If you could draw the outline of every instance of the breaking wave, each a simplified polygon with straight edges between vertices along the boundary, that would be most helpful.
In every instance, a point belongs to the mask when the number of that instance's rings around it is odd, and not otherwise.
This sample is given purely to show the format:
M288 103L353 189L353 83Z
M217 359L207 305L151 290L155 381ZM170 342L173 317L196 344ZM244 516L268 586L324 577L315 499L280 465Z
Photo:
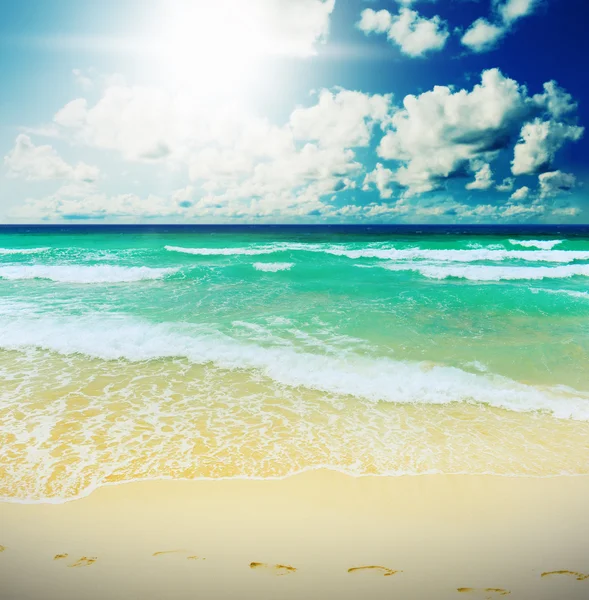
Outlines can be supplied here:
M21 255L36 254L45 252L51 249L48 247L42 247L38 248L21 249L11 248L0 248L0 255Z
M518 245L523 247L534 248L538 248L544 250L550 250L556 246L562 244L564 240L549 240L545 241L539 240L518 240L510 239L509 243L513 245Z
M289 270L294 266L294 263L262 263L258 262L253 264L253 267L257 270L265 272L275 272Z
M478 265L459 266L386 264L382 266L391 271L410 271L417 272L427 278L441 280L451 278L464 279L472 281L532 280L567 278L578 276L589 277L589 265L572 265L553 267L496 266Z
M589 420L589 395L561 386L554 388L541 388L524 384L496 375L470 373L455 367L364 356L353 353L337 356L298 351L292 346L266 347L252 343L243 343L223 334L187 324L155 324L120 315L90 315L85 317L51 318L5 318L0 321L0 347L7 350L45 349L65 355L79 354L106 360L146 361L165 358L184 358L195 364L210 364L229 370L252 370L282 385L307 388L343 396L351 396L374 402L388 402L404 404L445 404L455 402L483 404L518 412L545 411L559 418L571 418L583 421Z
M11 280L21 280L42 279L62 283L78 283L83 284L137 282L135 281L161 279L170 274L175 273L179 269L167 268L127 267L102 265L92 266L66 265L62 266L54 265L32 265L28 266L0 266L0 279Z

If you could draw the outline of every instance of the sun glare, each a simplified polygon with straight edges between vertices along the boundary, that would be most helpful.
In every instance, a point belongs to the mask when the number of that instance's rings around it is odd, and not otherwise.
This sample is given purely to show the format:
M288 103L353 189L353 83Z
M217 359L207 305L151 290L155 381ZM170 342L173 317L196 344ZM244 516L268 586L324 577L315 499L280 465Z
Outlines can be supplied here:
M220 0L216 2L204 2L198 0L191 2L174 2L168 5L158 24L156 39L152 41L160 74L171 85L193 89L199 96L215 98L230 93L238 93L248 86L259 68L261 59L272 52L271 27L262 10L263 5L255 2L250 3L243 0Z

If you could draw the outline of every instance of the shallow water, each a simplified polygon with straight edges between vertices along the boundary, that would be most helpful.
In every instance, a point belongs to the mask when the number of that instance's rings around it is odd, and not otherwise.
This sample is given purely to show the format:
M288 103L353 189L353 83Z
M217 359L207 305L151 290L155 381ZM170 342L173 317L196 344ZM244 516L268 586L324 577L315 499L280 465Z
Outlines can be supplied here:
M449 231L439 227L419 236L397 231L274 228L249 229L70 229L0 230L0 498L24 501L59 501L86 494L102 484L146 478L278 477L323 465L353 474L487 473L542 476L589 473L589 237L574 229L541 235L525 230Z

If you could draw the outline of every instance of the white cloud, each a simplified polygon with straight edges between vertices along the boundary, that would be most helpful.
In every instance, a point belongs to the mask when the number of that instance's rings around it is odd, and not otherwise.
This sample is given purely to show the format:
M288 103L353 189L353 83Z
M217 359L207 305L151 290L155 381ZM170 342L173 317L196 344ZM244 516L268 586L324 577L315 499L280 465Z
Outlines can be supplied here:
M372 130L375 124L380 124L388 118L391 109L392 95L370 95L355 91L341 90L335 93L324 89L320 94L317 105L307 108L297 108L290 117L290 124L296 139L315 140L323 146L358 147L368 145L371 138Z
M522 186L513 192L510 197L511 200L520 201L527 199L530 193L530 188L527 186Z
M486 190L490 188L494 183L493 178L493 174L489 164L485 163L475 174L475 178L473 182L468 183L465 187L469 190Z
M509 192L513 190L515 183L515 178L511 177L508 177L504 179L502 183L497 185L496 187L497 191L504 192Z
M543 173L539 175L540 193L540 197L543 198L552 197L564 192L567 192L576 186L576 177L571 174L564 173L560 171L554 171L552 172Z
M356 185L355 178L362 176L362 165L356 160L353 148L368 146L375 128L388 122L392 108L392 95L370 95L342 89L320 91L314 106L296 108L283 126L275 125L232 104L200 104L190 96L172 95L160 89L119 84L105 88L101 98L93 105L82 99L74 100L59 111L54 120L64 136L81 145L117 151L128 161L157 162L177 171L186 169L200 198L209 198L211 205L232 206L235 212L246 211L248 202L267 215L279 209L305 210L325 196L332 196Z
M533 12L539 4L539 0L494 0L494 7L496 15L495 22L491 22L483 17L476 19L467 30L461 39L462 44L468 47L475 52L484 52L490 50L509 32L516 21L533 13Z
M290 203L276 203L273 198L254 198L247 202L229 195L222 198L213 195L199 196L197 189L189 185L165 195L150 194L144 197L134 193L108 195L98 190L95 185L75 183L62 186L56 193L42 198L28 200L11 214L16 218L29 220L46 220L113 219L134 222L147 219L165 219L174 221L221 222L244 219L257 220L295 219L303 217L335 217L362 213L365 208L352 205L338 209L306 192L302 196L292 198Z
M377 163L375 170L374 170L366 175L362 187L363 191L369 191L373 184L379 192L381 199L391 199L393 192L390 186L395 180L393 171L385 167L381 163Z
M118 150L126 159L137 160L145 160L162 158L172 153L173 149L178 149L195 130L197 124L192 122L195 112L193 106L187 106L188 98L173 97L162 89L116 85L107 88L98 102L90 107L85 99L76 99L64 106L54 117L55 123L69 131L79 143L108 150Z
M380 143L377 152L382 159L398 162L395 178L396 183L407 188L406 194L410 195L432 191L441 187L448 178L464 175L469 165L476 163L490 163L504 150L511 147L517 136L530 120L540 115L550 120L557 104L561 110L562 102L556 104L554 98L563 98L563 91L549 85L550 92L530 97L525 87L506 77L497 68L482 72L481 81L470 91L438 86L418 96L408 95L403 102L403 108L394 113L390 121L390 127ZM542 146L551 158L564 141L578 137L581 130L575 126L552 123L550 133ZM528 142L523 150L519 149L515 174L526 172L532 166L523 166L531 146ZM481 179L482 185L486 185L486 179Z
M357 24L357 27L366 34L375 33L380 34L388 32L392 24L393 16L389 11L384 9L377 11L370 9L364 9L361 14L360 20Z
M40 199L29 199L12 214L17 217L37 220L72 219L113 219L161 218L181 216L187 212L180 203L186 199L186 190L180 190L171 195L171 200L151 194L145 197L141 197L135 194L124 194L108 195L98 190L95 185L88 183L74 183L62 186L55 193Z
M535 202L517 203L524 199L521 187L507 204L473 206L439 199L439 194L417 199L416 194L440 189L447 179L476 173L465 188L476 191L493 187L493 163L504 149L510 152L524 126L548 123L548 132L540 145L551 158L562 143L581 134L573 122L576 105L570 95L549 81L541 93L530 97L525 87L494 69L482 73L481 82L470 89L437 86L423 94L406 96L401 107L392 107L392 95L372 95L341 89L320 91L309 107L298 107L279 125L231 104L205 105L192 97L155 88L129 86L120 81L106 87L95 103L80 98L64 106L54 117L59 136L73 143L119 153L126 161L149 162L188 176L190 185L165 195L107 194L90 184L70 183L51 195L27 200L20 213L21 218L117 218L126 219L159 218L202 221L300 219L441 219L488 220L538 218L551 212L538 201L568 188L567 178L542 178ZM377 150L383 161L368 175L356 155L356 148L367 148L378 130L385 131ZM383 203L341 205L346 192L359 185L365 190L377 189ZM73 181L83 179L80 168L67 165L49 145L32 148L50 150L63 164L53 161L53 172ZM514 188L515 178L508 178L495 188L508 193ZM391 201L396 187L406 188L396 201ZM532 142L521 139L530 155Z
M512 171L513 175L533 174L549 167L554 159L556 152L568 141L578 141L583 134L584 128L551 120L545 121L536 118L533 122L525 124L521 131L521 139L515 147L512 165Z
M396 181L407 188L410 194L431 191L439 187L444 180L458 173L472 160L490 157L509 143L509 139L520 126L522 119L530 113L525 90L514 81L503 76L499 70L493 69L483 72L480 84L475 85L472 91L461 90L455 91L448 87L439 86L418 96L407 96L403 103L404 107L392 116L392 127L383 138L378 148L378 155L385 159L399 161L401 165L396 173Z
M577 104L573 99L571 95L557 85L556 81L550 81L543 84L544 94L535 95L533 99L539 105L545 105L553 118L560 119L573 112L577 109Z
M479 18L470 26L461 39L462 44L468 47L475 52L483 52L492 49L499 40L504 36L506 32L505 28L488 22L485 18Z
M95 181L99 176L99 168L80 162L73 166L61 158L57 152L49 145L36 146L26 134L20 134L16 139L14 148L5 156L4 161L8 169L8 174L12 177L18 177L31 180L67 179L81 181Z
M330 18L335 6L335 0L250 0L246 3L241 0L232 4L232 10L239 9L251 13L259 4L260 17L256 27L261 30L257 33L267 40L268 50L276 53L299 56L309 56L316 53L316 44L325 41L328 35L330 26Z
M362 12L358 27L366 34L374 33L381 34L386 33L389 41L399 46L401 51L408 56L417 57L422 56L429 52L438 51L444 47L449 34L446 22L436 15L430 19L421 16L418 12L402 7L397 15L393 15L386 10L375 11L371 9L366 9Z
M525 220L543 215L547 212L547 208L543 205L538 203L524 204L515 203L507 205L501 214L502 218L509 219Z
M557 207L552 209L552 216L557 217L573 217L578 215L581 213L581 209L577 207L572 207Z
M495 0L496 7L505 24L510 24L519 19L532 14L535 9L539 4L539 0L506 0L502 2L499 0Z

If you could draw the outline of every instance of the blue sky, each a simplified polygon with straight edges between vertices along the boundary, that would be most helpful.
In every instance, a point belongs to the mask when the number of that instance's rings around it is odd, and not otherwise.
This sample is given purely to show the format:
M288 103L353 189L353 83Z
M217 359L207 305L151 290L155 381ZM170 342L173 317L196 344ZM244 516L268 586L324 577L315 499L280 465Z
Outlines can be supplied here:
M0 156L0 222L437 222L565 222L589 223L589 82L586 75L588 4L583 0L173 0L166 1L0 0Z

